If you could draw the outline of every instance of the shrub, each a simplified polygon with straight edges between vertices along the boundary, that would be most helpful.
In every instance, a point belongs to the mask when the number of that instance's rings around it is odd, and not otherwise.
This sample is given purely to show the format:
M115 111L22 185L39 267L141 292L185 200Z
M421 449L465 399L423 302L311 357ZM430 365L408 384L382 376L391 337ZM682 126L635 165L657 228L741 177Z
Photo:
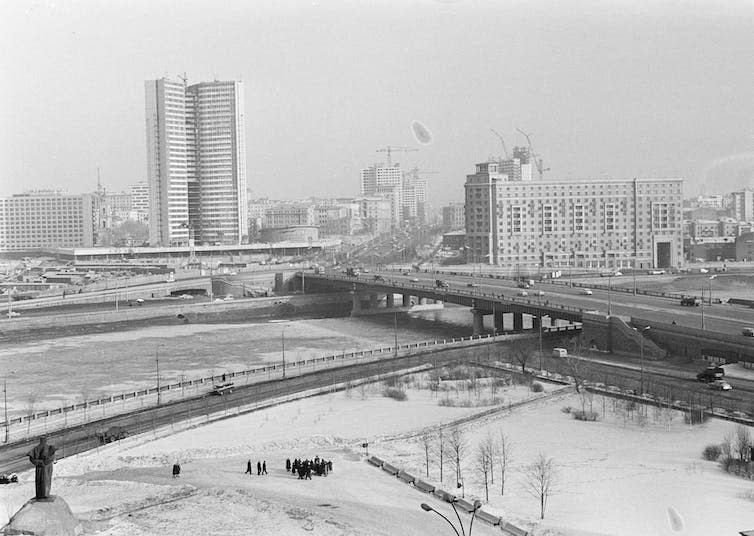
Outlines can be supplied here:
M406 393L403 389L395 387L387 387L383 392L383 396L391 398L398 401L404 401L408 398Z
M542 384L538 382L533 382L530 387L531 391L536 393L543 392L544 388Z
M592 422L598 421L598 416L597 412L591 411L586 411L578 410L572 412L573 417L577 420Z
M717 461L720 457L722 453L722 450L720 446L716 444L710 444L705 447L703 451L703 459L710 461Z

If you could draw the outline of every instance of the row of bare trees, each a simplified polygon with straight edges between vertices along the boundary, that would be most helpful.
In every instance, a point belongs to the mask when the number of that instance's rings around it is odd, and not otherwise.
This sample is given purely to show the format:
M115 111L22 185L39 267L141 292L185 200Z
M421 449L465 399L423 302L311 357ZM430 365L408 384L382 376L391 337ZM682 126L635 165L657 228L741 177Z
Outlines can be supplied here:
M497 434L489 431L473 449L464 430L458 425L446 430L442 428L427 432L418 437L418 441L424 455L426 475L429 479L431 466L435 461L439 466L440 482L443 482L447 464L453 472L457 484L465 495L464 470L475 473L483 485L485 494L485 500L489 502L490 490L495 489L495 478L497 477L501 496L506 492L506 478L512 465L514 451L511 439L500 429ZM536 461L524 468L525 489L540 502L540 517L544 519L547 501L553 491L555 475L555 462L541 453ZM466 466L470 459L471 467Z

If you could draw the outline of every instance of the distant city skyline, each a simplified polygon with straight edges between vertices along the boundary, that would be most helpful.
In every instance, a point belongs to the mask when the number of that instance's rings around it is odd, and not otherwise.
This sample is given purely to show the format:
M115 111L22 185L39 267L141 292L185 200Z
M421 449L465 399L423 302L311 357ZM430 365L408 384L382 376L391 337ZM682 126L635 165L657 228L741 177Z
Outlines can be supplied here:
M685 178L685 195L724 193L754 185L753 103L750 94L754 59L752 9L749 1L647 2L606 4L595 1L474 4L460 0L456 2L386 2L375 5L353 5L343 1L311 3L287 2L258 4L187 2L178 14L167 4L140 2L3 3L0 10L2 126L0 138L0 196L32 189L62 188L74 193L95 191L99 167L103 184L109 191L128 191L133 184L147 179L143 80L186 73L191 80L243 80L246 90L248 182L255 196L284 199L358 195L360 170L384 159L378 148L397 144L419 149L393 158L404 167L440 172L427 178L432 206L463 200L464 178L470 166L502 153L500 141L489 129L501 132L509 149L526 141L516 128L531 132L534 149L549 169L544 178Z

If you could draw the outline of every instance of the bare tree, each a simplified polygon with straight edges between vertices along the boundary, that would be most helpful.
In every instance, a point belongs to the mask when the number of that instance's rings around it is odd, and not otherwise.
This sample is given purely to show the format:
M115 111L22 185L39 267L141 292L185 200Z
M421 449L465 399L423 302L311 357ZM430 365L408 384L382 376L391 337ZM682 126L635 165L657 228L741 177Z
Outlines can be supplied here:
M497 463L500 470L501 479L501 495L504 495L506 470L510 465L512 459L513 445L509 438L504 433L501 429L494 454L497 460Z
M468 442L465 434L463 430L457 426L452 428L449 432L446 444L448 453L451 459L450 461L456 473L456 482L458 483L462 482L462 463L467 453L468 447Z
M586 381L586 374L588 366L588 362L580 358L570 355L564 358L565 367L568 373L573 379L577 393L581 393L581 389Z
M426 476L429 477L429 466L430 454L432 447L433 436L430 432L426 432L419 436L417 440L419 444L422 448L425 454Z
M722 454L724 458L731 458L733 453L733 434L730 430L725 433L723 440L720 445Z
M526 480L525 485L528 493L539 500L540 504L540 518L544 519L548 500L553 492L555 477L555 464L553 458L548 458L541 452L537 459L525 469L525 476Z
M489 502L489 489L490 477L493 473L493 465L496 447L494 439L488 431L487 435L477 446L475 460L475 466L477 470L482 477L484 483L485 493L485 500Z
M751 435L748 427L742 424L738 424L735 429L735 434L734 443L739 459L743 461L747 459L752 441Z
M440 482L443 482L444 474L444 464L445 442L445 436L442 427L438 427L437 434L433 436L437 441L436 445L432 448L433 455L437 458L439 462L440 478Z
M531 344L525 343L515 344L512 350L512 356L515 361L521 366L523 374L526 374L526 364L535 354L534 348Z

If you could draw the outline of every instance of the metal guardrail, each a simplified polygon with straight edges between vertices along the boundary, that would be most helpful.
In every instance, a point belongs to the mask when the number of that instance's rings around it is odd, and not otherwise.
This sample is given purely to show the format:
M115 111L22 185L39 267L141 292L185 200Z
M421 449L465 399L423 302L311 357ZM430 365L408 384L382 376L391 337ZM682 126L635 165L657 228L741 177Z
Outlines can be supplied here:
M397 293L401 289L414 290L451 295L474 299L486 299L492 301L505 302L517 305L525 305L579 314L584 313L586 309L551 303L544 301L512 296L507 297L502 294L498 294L460 289L439 288L435 286L412 282L397 282L392 280L378 281L360 277L338 276L327 274L306 274L308 280L315 279L335 281L343 283L361 284L379 287L395 288Z
M418 342L400 345L396 348L392 346L346 352L298 361L281 363L188 380L160 386L159 394L162 401L183 399L211 392L215 384L243 380L245 385L269 380L282 375L297 376L322 367L348 366L356 362L363 362L395 357L404 357L433 348L439 349L454 348L532 337L528 334L499 335L486 334L474 336ZM8 419L7 426L18 429L11 434L23 432L25 437L41 430L45 432L93 421L152 405L158 405L158 391L157 386L116 394L57 408ZM94 411L98 413L97 417L92 416ZM0 426L6 427L4 420Z

